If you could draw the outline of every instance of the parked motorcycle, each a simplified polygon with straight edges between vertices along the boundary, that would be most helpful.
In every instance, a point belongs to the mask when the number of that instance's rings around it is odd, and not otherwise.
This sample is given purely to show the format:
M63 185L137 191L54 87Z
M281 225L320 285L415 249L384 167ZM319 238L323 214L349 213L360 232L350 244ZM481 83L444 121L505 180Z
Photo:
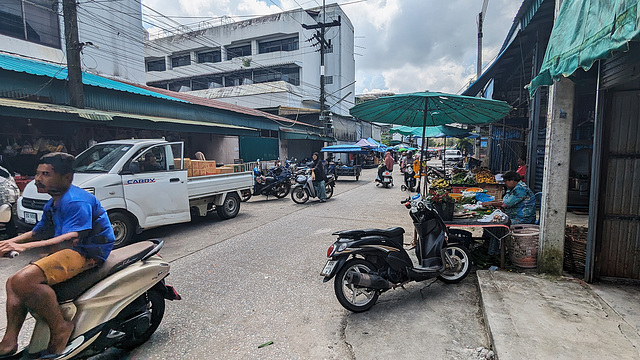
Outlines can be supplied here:
M403 247L403 235L405 230L399 226L386 229L371 229L340 231L333 234L338 236L337 241L328 248L327 255L329 259L321 273L325 282L335 277L334 290L337 298L341 305L352 312L362 312L371 308L376 302L380 294L390 289L395 288L411 281L422 281L437 278L446 283L456 283L461 281L468 275L471 265L469 252L457 239L449 236L444 223L433 207L418 194L404 205L409 209L418 237L415 249L418 265L414 266L413 262Z
M165 284L165 278L169 275L170 265L156 254L163 246L162 240L154 239L137 243L113 250L103 265L82 273L67 281L53 286L64 318L73 322L75 327L65 350L55 360L89 357L102 352L109 347L115 347L130 350L146 342L159 326L164 314L165 300L181 300L180 296L173 287ZM49 330L44 320L34 314L36 322L29 345L24 349L13 355L0 358L4 360L9 359L30 359L37 358L47 349L49 340ZM17 253L13 252L6 257L16 257Z
M311 173L312 170L309 169L304 175L297 175L296 182L291 191L291 197L294 202L298 204L304 204L312 197L314 198L318 196L313 185ZM325 187L326 199L330 199L332 197L335 185L335 180L333 175L327 175L327 181L325 181Z
M277 167L269 170L269 171L265 176L260 172L256 166L253 170L254 176L254 186L252 191L248 190L243 191L241 200L244 202L250 199L254 195L261 195L268 196L272 195L278 198L283 198L287 196L291 188L291 173L286 167Z
M405 166L404 171L404 183L401 187L401 190L404 191L408 190L412 192L416 191L415 190L417 179L416 181L415 174L412 164L410 164Z

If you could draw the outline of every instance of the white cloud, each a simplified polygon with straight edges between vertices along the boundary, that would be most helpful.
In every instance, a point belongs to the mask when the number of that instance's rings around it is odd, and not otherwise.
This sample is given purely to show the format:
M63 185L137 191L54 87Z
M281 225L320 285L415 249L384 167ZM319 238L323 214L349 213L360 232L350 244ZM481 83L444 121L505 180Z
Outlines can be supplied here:
M484 0L371 0L349 4L354 0L340 0L343 9L355 27L355 52L364 56L356 56L356 92L361 93L368 89L375 89L400 93L425 90L457 92L475 75L477 51L477 16ZM143 3L167 15L174 16L232 16L261 15L302 7L309 8L322 4L320 0L157 0L143 0ZM485 18L483 52L483 61L485 65L497 55L521 2L517 0L490 0ZM184 23L197 23L198 19L175 19Z

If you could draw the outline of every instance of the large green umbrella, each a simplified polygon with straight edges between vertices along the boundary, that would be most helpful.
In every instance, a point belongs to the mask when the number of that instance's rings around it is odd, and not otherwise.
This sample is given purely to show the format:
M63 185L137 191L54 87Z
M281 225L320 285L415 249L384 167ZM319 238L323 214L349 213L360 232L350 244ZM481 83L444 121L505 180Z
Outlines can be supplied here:
M350 114L358 119L375 122L401 125L413 127L419 126L423 128L422 137L425 138L426 127L455 123L476 125L494 122L503 118L510 112L511 108L506 102L481 98L435 92L420 92L382 97L359 104L350 109ZM425 145L423 140L421 155L421 165ZM420 173L422 176L422 166Z
M508 114L511 108L506 102L481 98L435 92L420 92L414 93L382 97L359 104L350 109L350 114L359 119L368 121L416 127L434 126L455 123L475 125L489 123L502 119Z

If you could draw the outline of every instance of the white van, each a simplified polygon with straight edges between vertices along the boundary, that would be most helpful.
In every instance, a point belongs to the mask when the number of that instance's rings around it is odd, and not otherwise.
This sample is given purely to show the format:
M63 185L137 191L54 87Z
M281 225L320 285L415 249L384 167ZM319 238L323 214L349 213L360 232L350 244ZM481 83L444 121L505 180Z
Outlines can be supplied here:
M462 159L462 154L460 150L446 150L445 153L445 162L449 162L454 163L461 162L463 158Z

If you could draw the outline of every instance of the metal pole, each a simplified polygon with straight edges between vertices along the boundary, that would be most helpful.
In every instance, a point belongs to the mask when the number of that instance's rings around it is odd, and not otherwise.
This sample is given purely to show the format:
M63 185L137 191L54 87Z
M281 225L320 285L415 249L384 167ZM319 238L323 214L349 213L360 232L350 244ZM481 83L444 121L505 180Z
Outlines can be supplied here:
M82 72L80 62L80 52L82 47L79 42L77 22L77 10L75 0L63 0L63 11L65 35L68 75L68 84L70 105L79 108L84 108L83 84L82 79Z

